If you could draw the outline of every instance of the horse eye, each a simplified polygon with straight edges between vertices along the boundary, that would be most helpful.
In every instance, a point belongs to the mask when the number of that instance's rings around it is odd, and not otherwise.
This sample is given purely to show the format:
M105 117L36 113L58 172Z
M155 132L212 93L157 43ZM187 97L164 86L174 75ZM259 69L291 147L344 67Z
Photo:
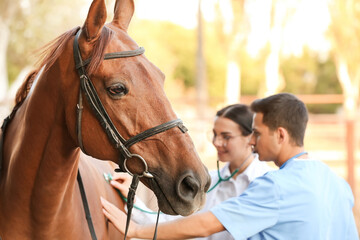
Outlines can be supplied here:
M119 97L126 95L128 91L126 87L122 84L119 83L115 84L107 88L108 93L112 96Z

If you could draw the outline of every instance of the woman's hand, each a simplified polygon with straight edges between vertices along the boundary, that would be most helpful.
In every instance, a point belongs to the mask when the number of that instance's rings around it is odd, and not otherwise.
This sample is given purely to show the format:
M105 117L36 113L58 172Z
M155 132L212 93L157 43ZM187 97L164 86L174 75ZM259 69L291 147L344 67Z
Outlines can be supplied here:
M123 196L127 197L128 196L129 188L131 184L132 180L132 177L127 173L121 172L117 172L112 176L112 180L110 182L111 185L119 190Z
M102 210L104 214L113 224L122 234L125 234L125 229L127 217L127 215L114 205L105 199L101 197L100 197L103 208ZM131 238L134 237L135 231L138 225L132 221L130 221L127 237Z

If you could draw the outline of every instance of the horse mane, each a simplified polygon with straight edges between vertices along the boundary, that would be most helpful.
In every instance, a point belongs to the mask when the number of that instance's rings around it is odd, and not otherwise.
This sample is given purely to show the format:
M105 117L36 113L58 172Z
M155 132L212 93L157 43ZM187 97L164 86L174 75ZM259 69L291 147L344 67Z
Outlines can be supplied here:
M50 68L60 56L64 50L68 41L79 31L80 27L76 27L64 33L56 38L45 45L40 49L36 51L39 55L39 59L36 63L37 69L33 71L28 75L23 83L16 93L15 102L15 108L20 107L23 102L26 98L30 90L35 78L37 74L40 70L42 66L45 66L44 72L47 72ZM108 28L104 26L98 40L95 44L93 49L91 62L88 64L87 69L88 75L91 75L99 66L102 62L105 50L105 46L110 42L112 31Z
M17 109L23 102L27 96L30 90L35 77L38 71L39 70L33 70L33 71L29 73L25 79L25 80L17 91L15 98L15 108Z

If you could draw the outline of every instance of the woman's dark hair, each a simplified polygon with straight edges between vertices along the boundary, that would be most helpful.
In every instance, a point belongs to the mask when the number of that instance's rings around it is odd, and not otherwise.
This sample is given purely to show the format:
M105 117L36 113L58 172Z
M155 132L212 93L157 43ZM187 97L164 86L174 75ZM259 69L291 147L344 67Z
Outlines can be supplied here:
M251 111L249 106L242 104L235 104L224 107L216 113L217 118L218 117L222 117L227 118L233 121L238 124L241 132L243 136L247 136L251 134L252 132L252 128L253 114Z
M307 110L305 104L294 95L287 93L280 93L262 99L258 99L254 101L251 105L251 110L256 113L263 113L263 123L271 130L275 130L279 127L285 128L288 132L290 136L297 146L303 146L303 143L306 127L308 120L308 115Z

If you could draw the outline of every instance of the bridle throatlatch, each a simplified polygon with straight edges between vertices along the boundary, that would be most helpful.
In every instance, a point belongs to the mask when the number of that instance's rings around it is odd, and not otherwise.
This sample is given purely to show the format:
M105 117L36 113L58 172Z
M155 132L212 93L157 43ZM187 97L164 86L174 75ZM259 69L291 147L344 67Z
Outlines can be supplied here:
M141 133L126 140L120 134L111 120L102 103L91 80L86 72L86 65L90 63L91 58L82 61L78 41L81 31L80 29L76 35L74 40L73 49L76 68L80 78L80 84L79 97L77 107L77 134L79 146L84 153L86 153L82 140L81 125L83 106L82 92L85 95L88 102L95 114L97 118L107 135L109 139L120 154L119 159L119 169L115 169L115 171L125 171L134 177L129 191L127 205L128 210L125 240L129 224L136 190L140 177L153 178L153 175L148 170L148 166L144 158L140 155L131 153L129 149L132 145L147 138L176 127L180 129L183 134L188 130L183 124L182 119L175 119L144 131ZM120 58L133 57L140 55L144 53L144 48L140 47L138 49L120 52L108 53L104 55L104 60ZM132 158L137 158L143 163L144 167L143 173L139 175L131 172L127 166L128 160ZM92 238L94 240L96 239L96 237L92 223L88 223ZM88 207L87 201L85 204L83 197L84 208ZM91 220L91 216L86 215L86 218ZM156 228L155 230L154 239L156 239ZM80 172L78 172L79 177L81 181ZM90 212L85 209L85 213Z

